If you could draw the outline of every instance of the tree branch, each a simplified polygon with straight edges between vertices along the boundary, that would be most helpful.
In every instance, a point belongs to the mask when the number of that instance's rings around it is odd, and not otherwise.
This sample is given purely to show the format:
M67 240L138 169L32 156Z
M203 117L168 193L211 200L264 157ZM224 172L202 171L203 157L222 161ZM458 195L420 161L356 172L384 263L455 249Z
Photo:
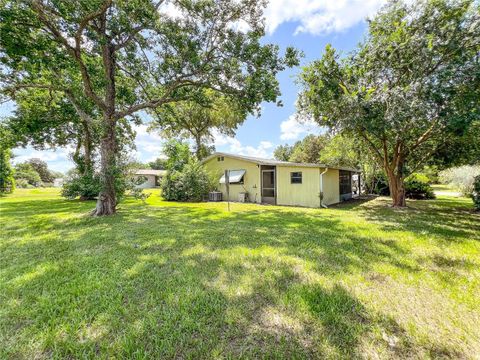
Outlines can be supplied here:
M384 160L380 152L370 139L368 138L364 132L365 131L360 131L360 135L366 140L370 147L373 151L374 155L376 156L378 161L382 164L384 164Z
M436 119L428 129L417 139L416 143L412 146L411 151L415 150L416 148L428 139L438 123L438 119Z
M106 110L106 103L94 92L89 73L84 62L83 62L81 54L80 42L75 39L76 43L76 47L71 46L68 41L51 21L45 12L45 6L38 0L32 1L33 8L38 15L40 20L47 28L53 36L55 40L64 46L77 63L79 66L84 86L85 95L91 98L101 109Z
M64 90L65 95L74 107L78 114L80 118L84 121L88 123L92 123L93 121L92 117L83 110L78 103L71 92L68 90Z
M83 18L80 22L79 27L77 30L75 35L76 49L80 49L81 39L82 34L89 22L105 13L112 4L112 0L106 0L98 10L89 14Z
M160 98L149 100L129 107L121 111L116 112L115 118L118 119L128 116L140 110L147 109L153 109L169 102L185 100L189 98L188 96L181 97L175 98L170 97L173 91L185 86L195 84L195 82L188 80L176 80L168 89L164 95Z
M131 30L131 32L124 41L122 41L114 45L114 50L116 51L121 49L128 45L135 37L136 35L146 28L146 26L144 25L139 25ZM161 4L165 2L165 0L159 0L154 6L154 10L156 13L161 5Z

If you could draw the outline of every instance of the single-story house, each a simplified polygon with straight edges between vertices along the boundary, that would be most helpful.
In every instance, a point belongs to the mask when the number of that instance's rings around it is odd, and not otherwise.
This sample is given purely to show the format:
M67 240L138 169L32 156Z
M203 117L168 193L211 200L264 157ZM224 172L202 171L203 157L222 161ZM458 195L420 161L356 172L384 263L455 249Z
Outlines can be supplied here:
M248 202L282 205L312 207L321 207L337 203L351 198L359 193L360 185L360 170L346 167L330 166L322 164L300 163L287 162L218 152L202 160L206 168L218 176L219 181L218 190L222 192L223 200L227 200L225 180L225 171L228 170L229 184L229 201L242 201L246 193ZM321 200L320 193L324 193Z
M53 182L53 187L62 187L64 183L64 179L62 178L55 178Z
M167 171L165 170L140 169L136 171L134 175L138 178L142 177L146 179L146 181L138 185L137 184L137 188L154 188L160 186L161 179L166 175Z

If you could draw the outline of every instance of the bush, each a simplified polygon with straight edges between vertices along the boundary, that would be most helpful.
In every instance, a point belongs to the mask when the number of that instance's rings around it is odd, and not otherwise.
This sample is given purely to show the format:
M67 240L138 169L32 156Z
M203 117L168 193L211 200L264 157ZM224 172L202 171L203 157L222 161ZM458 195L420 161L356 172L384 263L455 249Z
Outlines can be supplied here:
M421 172L421 174L425 175L428 179L429 184L437 184L439 181L439 171L437 167L438 166L433 165L431 166L425 166Z
M135 198L135 199L140 200L145 204L148 198L152 194L144 192L144 190L140 188L136 187L132 187L129 193L129 194Z
M480 175L477 175L474 179L473 190L471 196L473 200L474 204L474 207L476 211L480 211Z
M27 188L32 187L28 182L26 179L18 178L20 179L16 179L15 182L17 188Z
M419 200L434 199L435 195L433 189L430 185L427 177L423 175L421 176L412 176L408 177L405 181L405 194L406 198L413 199L421 199Z
M430 180L425 174L419 173L414 173L406 178L404 183L405 189L405 196L410 199L434 199L435 197L433 189L429 184ZM389 186L387 178L384 174L378 174L375 178L375 186L372 193L379 195L384 196L389 196L390 194Z
M464 196L471 196L474 186L474 180L476 176L480 175L480 165L466 165L464 166L456 167L448 169L441 171L439 175L441 183L449 185L461 191Z
M92 172L85 175L79 174L77 170L72 170L68 172L63 185L61 195L66 198L70 199L74 199L78 197L82 200L88 200L95 199L98 195L101 188L100 177Z
M414 173L410 175L405 179L406 182L411 181L415 181L420 182L426 184L430 184L431 182L428 176L422 173Z
M211 176L201 164L197 162L191 162L186 164L181 171L169 171L163 180L161 185L162 189L162 195L165 200L174 201L202 201L207 196L209 191L211 191L215 188L215 184Z

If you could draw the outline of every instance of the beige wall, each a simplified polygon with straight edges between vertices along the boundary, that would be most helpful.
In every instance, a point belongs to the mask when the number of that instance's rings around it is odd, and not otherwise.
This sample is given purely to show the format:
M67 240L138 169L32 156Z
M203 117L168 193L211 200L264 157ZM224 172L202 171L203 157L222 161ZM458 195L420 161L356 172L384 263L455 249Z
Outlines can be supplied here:
M244 184L230 184L229 199L231 201L238 201L238 194L241 192L247 192L251 203L252 202L261 203L260 190L260 174L259 167L254 163L241 160L224 157L224 161L217 161L217 157L215 157L205 163L205 165L209 171L216 175L219 181L225 170L246 170L244 178ZM223 193L223 200L226 200L226 193L225 184L218 184L218 190Z
M320 207L320 202L319 196L320 192L320 175L325 169L321 168L281 166L277 166L277 205L291 205L311 207ZM324 205L328 205L340 202L339 193L339 171L335 169L330 169L323 176ZM290 172L302 172L302 184L290 184Z
M339 169L329 169L326 174L323 175L323 179L324 183L323 185L324 189L324 204L327 205L334 204L340 202L339 183ZM322 172L325 170L321 168Z
M277 205L293 205L311 207L320 207L320 202L319 195L320 191L319 172L319 168L297 167L291 167L277 166ZM302 172L302 184L291 184L291 172Z

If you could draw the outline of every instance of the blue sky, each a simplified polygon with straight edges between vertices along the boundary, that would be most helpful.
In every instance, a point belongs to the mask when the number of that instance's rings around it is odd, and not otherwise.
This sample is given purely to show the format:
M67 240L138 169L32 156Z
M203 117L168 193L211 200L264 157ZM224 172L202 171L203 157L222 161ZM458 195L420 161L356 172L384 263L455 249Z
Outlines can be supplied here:
M282 50L289 46L294 46L304 52L305 56L301 62L302 66L321 56L326 45L330 43L338 50L346 54L363 38L366 30L365 17L373 14L382 4L384 0L271 0L265 12L267 35L263 41L278 44ZM283 108L270 103L263 103L261 117L249 117L238 130L235 137L231 138L216 134L214 143L217 151L221 151L260 157L272 157L273 150L277 145L295 142L310 133L318 133L323 131L313 124L302 124L295 120L295 102L298 90L294 80L302 68L300 67L281 72L278 77L282 94ZM20 162L32 157L37 157L46 161L53 170L66 171L73 166L68 156L72 149L62 149L39 151L29 148L23 149L14 149L15 162ZM146 131L147 125L137 127L136 149L135 157L142 162L150 161L160 156L163 139L156 134L150 134ZM7 116L14 108L14 104L8 103L0 106L0 117Z

